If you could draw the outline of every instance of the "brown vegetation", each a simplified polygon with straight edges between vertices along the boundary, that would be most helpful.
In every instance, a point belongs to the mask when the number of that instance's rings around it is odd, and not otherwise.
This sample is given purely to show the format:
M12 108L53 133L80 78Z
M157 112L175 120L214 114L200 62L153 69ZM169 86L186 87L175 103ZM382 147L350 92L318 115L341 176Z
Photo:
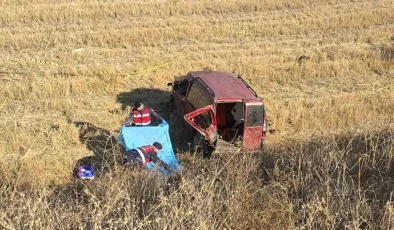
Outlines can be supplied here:
M392 229L394 220L393 192L394 66L394 3L389 0L329 1L317 0L213 1L151 0L147 1L37 0L3 0L0 4L0 167L0 227L7 229L75 229L79 228L164 229L361 229ZM178 157L187 170L182 175L164 179L154 174L126 169L117 164L124 151L116 142L116 131L128 113L130 103L139 97L169 119L174 146L180 150L182 133L166 104L169 94L166 84L173 76L204 68L238 73L243 76L265 101L275 134L268 137L269 148L264 154L256 155L241 153L217 156L207 161L180 151ZM74 179L71 173L76 165L85 159L98 165L97 179L87 182Z

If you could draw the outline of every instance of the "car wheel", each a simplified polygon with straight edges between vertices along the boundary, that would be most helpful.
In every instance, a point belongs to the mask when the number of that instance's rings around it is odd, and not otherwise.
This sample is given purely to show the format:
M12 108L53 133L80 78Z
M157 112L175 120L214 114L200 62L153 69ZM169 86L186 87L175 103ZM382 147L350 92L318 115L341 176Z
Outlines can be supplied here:
M212 148L208 146L204 137L204 136L197 132L194 136L191 145L191 153L196 153L204 157L210 156L212 153Z

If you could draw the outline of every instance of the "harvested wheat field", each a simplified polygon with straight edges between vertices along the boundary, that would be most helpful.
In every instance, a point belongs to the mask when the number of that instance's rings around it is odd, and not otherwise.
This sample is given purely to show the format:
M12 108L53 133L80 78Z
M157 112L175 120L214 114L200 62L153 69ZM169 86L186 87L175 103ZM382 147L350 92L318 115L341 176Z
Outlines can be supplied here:
M138 1L120 0L107 1L81 0L1 0L0 8L0 229L394 229L394 0L358 0L354 1L300 0L225 1L155 0ZM222 154L206 159L191 154L181 148L183 134L168 105L170 90L166 84L176 76L204 68L240 74L265 101L271 127L277 131L268 135L268 148L260 154L236 153ZM166 178L144 171L126 168L117 164L125 150L116 142L117 132L136 99L141 99L169 121L171 138L179 160L186 169L180 175ZM99 164L94 181L73 179L72 172L77 162L90 156Z

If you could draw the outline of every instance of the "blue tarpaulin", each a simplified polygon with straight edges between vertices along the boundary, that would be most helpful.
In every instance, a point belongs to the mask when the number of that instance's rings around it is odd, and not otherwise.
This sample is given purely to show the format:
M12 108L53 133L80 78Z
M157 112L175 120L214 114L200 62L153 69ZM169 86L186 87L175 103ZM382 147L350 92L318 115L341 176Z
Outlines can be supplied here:
M123 125L121 128L119 138L118 136L118 141L125 147L126 151L139 147L147 145L151 145L155 142L161 143L163 148L161 150L158 154L158 157L170 167L173 172L181 169L181 166L179 165L174 153L169 135L169 127L166 122L157 126L145 126L139 127L135 126L127 127ZM151 170L155 167L155 163L150 162L144 165L150 170ZM159 171L166 175L170 175L172 173L159 166Z

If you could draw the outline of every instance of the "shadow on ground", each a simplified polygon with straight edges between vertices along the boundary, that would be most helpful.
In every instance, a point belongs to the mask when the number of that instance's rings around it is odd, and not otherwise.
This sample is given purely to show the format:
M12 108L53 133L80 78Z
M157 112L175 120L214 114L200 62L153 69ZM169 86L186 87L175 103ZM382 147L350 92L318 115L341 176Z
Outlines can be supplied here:
M84 192L86 188L91 188L101 183L108 183L112 176L121 178L124 176L128 176L132 177L132 173L140 170L137 168L132 168L126 165L125 148L119 144L117 137L107 130L86 122L77 121L72 123L79 129L79 139L89 150L93 152L93 156L87 156L80 159L75 163L73 170L74 180L70 184L56 186L53 192L53 197L56 197L57 202L72 202L77 199L78 204L84 204L88 205L89 196ZM94 166L95 179L91 181L78 179L77 175L77 171L80 165L90 165ZM178 186L182 178L178 173L166 178L166 191L167 193L172 186ZM137 179L141 175L136 172Z
M89 123L85 122L74 122L74 125L79 128L79 138L81 142L85 144L88 149L92 151L94 155L85 157L77 161L74 168L73 173L75 176L79 166L84 165L90 165L94 166L95 176L100 176L107 172L113 168L123 163L124 155L124 151L123 147L118 144L116 137L112 135L109 131L95 126Z
M285 188L283 195L292 205L296 211L302 211L306 204L311 204L318 198L326 198L330 200L329 208L343 207L337 217L346 216L357 203L368 202L368 207L379 213L384 207L388 201L392 199L392 192L394 188L394 133L391 129L377 132L366 132L357 134L347 133L349 134L315 137L305 143L300 143L295 140L286 144L271 146L260 157L259 175L264 186L276 186ZM346 219L338 219L338 225L341 230ZM303 224L306 219L299 219Z
M138 88L133 90L129 92L122 92L117 95L117 102L122 104L122 110L126 110L128 106L130 110L134 105L135 101L140 101L144 104L152 108L161 115L164 119L169 120L173 109L171 103L169 103L170 91L168 91L157 89L142 88Z
M154 110L162 117L167 121L170 127L169 132L175 154L176 153L189 151L189 146L187 143L185 135L185 129L182 117L175 115L175 108L173 104L169 101L171 92L163 90L158 89L144 88L139 88L133 90L129 92L123 92L117 95L117 102L121 104L123 111L130 110L134 105L135 101L139 100L140 101ZM151 124L156 125L155 122Z
M283 169L300 171L307 170L311 167L319 169L329 167L329 163L343 164L343 167L348 170L349 177L360 177L360 181L367 181L374 177L382 176L384 174L389 177L394 177L394 156L392 151L394 150L394 132L389 130L387 131L374 132L368 133L335 135L316 137L305 143L301 143L295 141L290 144L284 144L269 146L266 151L261 156L262 180L267 182L273 179L273 171L276 167L283 166ZM360 174L357 166L360 161L362 165ZM289 167L293 164L294 168Z

